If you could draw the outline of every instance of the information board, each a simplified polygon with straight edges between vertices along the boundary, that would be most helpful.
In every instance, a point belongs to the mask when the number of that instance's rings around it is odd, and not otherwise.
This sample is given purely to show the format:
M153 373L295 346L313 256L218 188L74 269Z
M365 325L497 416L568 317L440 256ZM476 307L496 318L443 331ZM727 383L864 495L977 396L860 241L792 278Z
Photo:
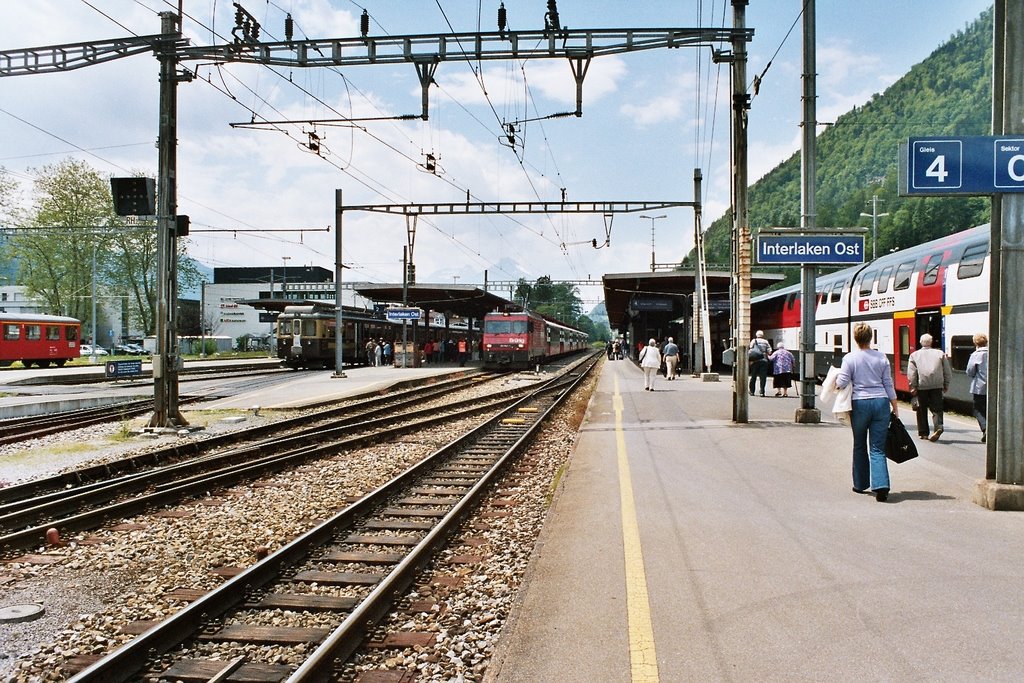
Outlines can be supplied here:
M110 379L118 379L128 377L135 377L141 375L142 360L112 360L105 363L105 378Z
M983 136L949 137L910 137L907 146L902 152L904 159L901 165L901 194L908 196L981 196L999 193L1024 192L1024 136Z

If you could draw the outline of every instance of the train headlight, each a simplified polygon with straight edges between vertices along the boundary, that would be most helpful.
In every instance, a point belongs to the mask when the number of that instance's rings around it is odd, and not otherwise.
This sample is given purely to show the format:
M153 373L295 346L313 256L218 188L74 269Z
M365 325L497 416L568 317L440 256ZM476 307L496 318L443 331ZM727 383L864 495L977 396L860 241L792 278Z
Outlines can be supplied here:
M521 349L525 348L525 345L521 343L517 345L518 350L519 349Z
M487 344L486 347L489 351L491 349L493 345L491 344Z

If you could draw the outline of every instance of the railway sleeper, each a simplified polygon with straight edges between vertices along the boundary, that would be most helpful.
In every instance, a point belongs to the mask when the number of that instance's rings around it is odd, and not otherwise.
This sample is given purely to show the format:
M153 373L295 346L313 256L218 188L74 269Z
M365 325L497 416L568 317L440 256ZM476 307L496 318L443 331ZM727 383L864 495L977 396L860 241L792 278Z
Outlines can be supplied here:
M211 680L224 669L226 662L221 660L203 659L194 659L177 661L163 674L162 678L189 683L205 683ZM226 680L235 683L278 683L286 678L291 673L292 667L285 665L254 663L244 664L229 675Z

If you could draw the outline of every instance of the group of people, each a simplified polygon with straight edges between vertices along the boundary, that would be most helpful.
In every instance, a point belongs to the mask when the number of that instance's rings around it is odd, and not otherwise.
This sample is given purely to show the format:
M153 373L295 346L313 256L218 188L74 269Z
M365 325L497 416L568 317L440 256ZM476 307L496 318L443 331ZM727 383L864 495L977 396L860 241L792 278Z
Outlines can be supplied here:
M382 338L378 340L370 339L366 342L365 347L366 357L368 365L375 366L390 365L393 361L393 347L390 341L386 341Z
M611 340L606 343L606 352L608 360L619 360L623 359L623 342L618 339L614 340Z
M465 365L468 355L469 344L465 338L459 338L458 340L444 339L437 341L429 340L423 344L423 359L425 363L455 362L457 359L461 366Z
M857 323L852 332L858 349L844 356L836 381L838 389L852 387L851 425L853 432L853 491L857 493L873 493L877 501L884 502L888 499L890 483L885 451L886 437L890 421L898 418L898 406L889 360L883 353L870 347L874 331L865 323ZM952 375L949 359L942 350L933 347L933 337L927 333L920 336L920 348L908 357L908 377L919 438L935 442L943 433L943 395L948 391ZM968 361L966 372L971 379L970 391L973 397L974 413L982 432L981 441L985 442L987 434L986 404L988 361L987 335L977 334L972 338L976 348ZM932 419L932 429L929 433L929 413Z
M749 377L749 395L755 395L755 388L758 381L760 386L760 396L766 396L767 377L770 370L773 377L773 387L775 391L774 397L788 397L792 383L795 364L795 359L791 352L786 349L783 343L779 342L773 351L771 343L765 337L763 331L757 330L748 347Z
M660 349L656 339L651 338L646 346L641 347L637 356L644 374L645 386L645 391L654 391L654 380L658 372L664 367L666 379L670 381L675 379L680 358L680 350L672 337L668 337L664 344Z

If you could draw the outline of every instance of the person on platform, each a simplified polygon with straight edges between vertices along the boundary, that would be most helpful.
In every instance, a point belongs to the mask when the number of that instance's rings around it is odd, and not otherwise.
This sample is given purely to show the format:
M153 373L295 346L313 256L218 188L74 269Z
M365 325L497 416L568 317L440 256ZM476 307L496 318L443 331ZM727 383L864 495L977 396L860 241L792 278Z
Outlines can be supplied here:
M907 373L912 397L917 397L917 427L919 438L936 442L943 432L943 394L948 391L952 376L950 363L944 352L933 347L933 337L926 333L920 336L921 348L909 355ZM934 429L929 435L929 410L933 419Z
M464 337L459 339L457 343L459 366L464 367L466 363L469 349L468 341Z
M754 396L756 380L760 379L760 396L765 396L765 390L770 363L768 358L772 351L770 342L764 338L764 331L757 330L754 337L751 341L748 348L749 372L749 394Z
M987 435L987 400L988 338L983 332L973 335L973 341L976 347L968 361L965 373L971 378L970 389L973 399L973 413L977 420L982 433L981 442L985 444Z
M679 346L675 344L673 338L669 337L662 350L663 357L666 368L666 379L670 381L675 379L677 366L680 358Z
M367 365L374 365L376 342L372 338L367 341L365 346Z
M383 362L385 366L389 366L393 364L393 349L392 345L390 341L384 341L383 346L382 354L383 358Z
M427 364L431 362L433 351L433 343L431 340L427 340L423 345L422 351L423 355L423 363Z
M661 353L658 349L656 339L652 338L649 341L647 346L643 347L639 353L639 361L644 374L645 390L650 391L654 390L653 385L654 379L661 365L662 361Z
M374 365L378 367L382 366L383 362L383 344L384 340L380 339L378 343L375 345L374 352Z
M853 434L853 448L852 467L853 491L857 493L874 493L877 501L886 502L890 488L890 483L885 451L885 445L890 416L898 416L898 406L889 361L882 352L869 348L874 333L867 323L858 323L854 326L853 337L859 348L844 356L835 385L841 389L852 384L852 400L851 423Z
M774 397L788 397L788 392L792 385L792 377L795 364L795 359L791 352L787 350L782 342L779 342L775 351L768 356L773 366L773 387L775 391Z

